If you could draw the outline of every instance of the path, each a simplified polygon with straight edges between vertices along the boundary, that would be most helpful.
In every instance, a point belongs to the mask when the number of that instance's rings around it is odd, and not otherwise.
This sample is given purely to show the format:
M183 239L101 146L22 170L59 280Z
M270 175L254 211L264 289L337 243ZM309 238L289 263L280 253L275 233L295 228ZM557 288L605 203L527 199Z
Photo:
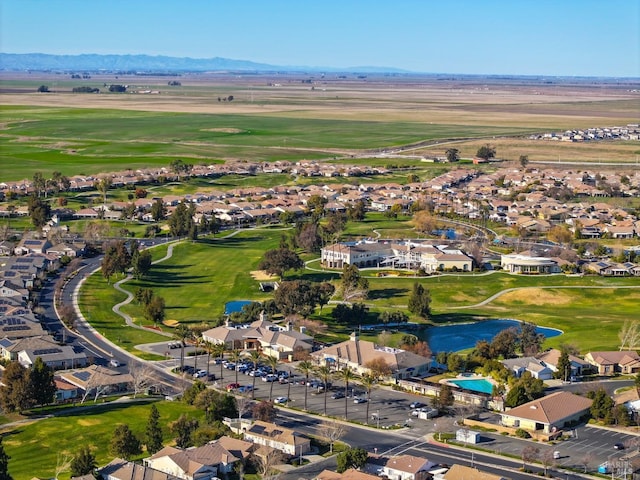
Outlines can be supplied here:
M127 298L123 301L113 306L112 311L124 319L127 325L131 327L146 331L152 331L155 333L168 337L173 337L172 333L159 330L151 330L147 327L135 324L131 316L121 311L122 307L129 304L133 300L134 296L131 292L121 287L122 284L132 279L134 277L130 274L123 279L114 284L114 288L122 293L126 294ZM173 250L174 246L181 242L177 241L169 244L167 249L167 253L164 257L152 262L152 266L172 258ZM240 230L234 230L234 231L225 236L219 238L224 239L231 238L240 232Z

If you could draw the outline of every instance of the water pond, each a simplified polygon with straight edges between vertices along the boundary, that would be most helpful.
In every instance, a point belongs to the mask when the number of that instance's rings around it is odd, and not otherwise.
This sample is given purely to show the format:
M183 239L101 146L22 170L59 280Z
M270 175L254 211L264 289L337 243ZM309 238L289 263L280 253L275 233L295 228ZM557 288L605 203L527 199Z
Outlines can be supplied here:
M521 322L509 319L497 319L471 323L429 327L423 335L434 353L443 351L448 352L453 352L473 348L479 340L485 340L490 342L496 334L505 329L512 327L519 327ZM547 338L549 338L561 335L563 332L560 330L542 327L536 327L536 332L543 334Z

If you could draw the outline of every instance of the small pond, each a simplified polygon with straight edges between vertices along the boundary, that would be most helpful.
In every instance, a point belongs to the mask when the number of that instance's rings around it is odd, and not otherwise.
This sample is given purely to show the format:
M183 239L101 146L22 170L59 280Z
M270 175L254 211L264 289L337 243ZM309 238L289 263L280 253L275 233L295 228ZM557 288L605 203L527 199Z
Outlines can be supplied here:
M512 327L518 327L522 323L516 320L498 319L485 321L470 323L431 327L426 330L424 336L433 353L442 352L453 352L473 348L479 340L485 340L490 342L496 334L505 329ZM536 327L536 332L542 334L547 338L558 336L564 333L560 330L542 327Z
M252 301L246 300L236 300L234 301L230 301L225 304L225 309L224 314L227 315L238 312L241 312L243 307L253 302Z

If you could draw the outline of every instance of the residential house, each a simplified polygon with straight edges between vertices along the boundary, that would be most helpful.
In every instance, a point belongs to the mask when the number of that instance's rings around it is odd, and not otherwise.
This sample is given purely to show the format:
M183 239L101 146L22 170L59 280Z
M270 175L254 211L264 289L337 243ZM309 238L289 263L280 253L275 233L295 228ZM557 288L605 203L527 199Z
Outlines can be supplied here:
M65 381L79 388L85 396L93 395L96 396L117 392L123 392L128 391L133 380L132 375L122 373L97 365L91 365L85 368L60 372L59 377Z
M366 365L370 365L372 361L386 363L391 371L390 377L398 380L427 374L432 359L411 352L396 348L380 346L373 342L360 340L357 332L352 332L349 340L322 349L310 355L319 363L325 363L338 369L348 366L360 375L370 373L370 368Z
M434 475L434 480L508 480L508 478L503 476L481 471L476 468L457 464L453 464L446 473Z
M590 399L567 392L560 391L513 408L501 414L501 422L504 426L523 429L533 432L541 432L547 434L554 433L575 422L579 421L588 413L592 403Z
M199 447L184 449L173 447L165 447L150 457L144 459L144 465L159 471L172 475L183 480L212 480L218 477L232 472L236 463L248 457L249 453L253 447L251 443L229 437L222 438Z
M31 315L24 316L12 315L8 315L0 317L0 339L17 340L32 337L41 337L46 334L40 322L39 322Z
M79 395L79 391L77 387L62 379L58 377L54 377L54 381L56 386L55 401L59 403L67 402L76 399Z
M545 274L558 273L561 271L556 261L552 259L543 257L534 257L517 254L501 255L501 265L503 269L511 273L528 274Z
M503 360L500 362L518 378L526 371L530 372L533 377L542 380L548 380L553 378L553 371L544 363L534 357L521 357Z
M176 476L155 470L144 465L140 465L120 458L116 458L107 465L97 470L103 480L181 480Z
M598 351L594 352L590 352L585 355L585 360L590 364L594 366L599 375L612 375L616 373L629 374L634 374L640 372L640 356L634 351Z
M255 421L249 428L244 431L244 440L275 449L289 455L296 456L308 453L311 449L310 438L298 433L291 429L261 421Z
M44 341L42 345L35 346L31 347L21 346L22 349L18 352L17 357L18 362L26 368L32 367L35 363L38 356L48 366L53 369L69 369L82 367L86 366L88 362L85 352L76 352L72 346L68 345L60 345L49 336L50 340L43 336ZM24 339L23 344L29 343L33 339Z
M568 358L570 363L571 372L566 372L568 373L567 377L579 377L581 376L591 369L591 365L586 361L574 355L569 354ZM556 372L559 359L561 355L561 351L557 349L551 349L536 356L537 359L542 362L554 372Z
M438 464L424 458L406 454L389 458L382 468L381 473L386 476L389 480L426 480L432 478L428 471Z
M358 470L351 468L343 472L339 473L333 471L327 470L322 471L314 480L379 480L380 477Z

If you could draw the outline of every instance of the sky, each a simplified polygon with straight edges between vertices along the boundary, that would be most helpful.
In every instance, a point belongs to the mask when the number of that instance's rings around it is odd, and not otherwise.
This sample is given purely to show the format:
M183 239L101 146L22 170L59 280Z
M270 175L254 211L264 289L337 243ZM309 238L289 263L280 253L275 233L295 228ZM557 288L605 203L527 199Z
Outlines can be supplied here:
M251 0L112 0L105 2L88 0L0 0L0 51L4 53L94 54L141 54L199 58L219 57L285 66L335 67L382 66L424 73L640 77L640 0Z

